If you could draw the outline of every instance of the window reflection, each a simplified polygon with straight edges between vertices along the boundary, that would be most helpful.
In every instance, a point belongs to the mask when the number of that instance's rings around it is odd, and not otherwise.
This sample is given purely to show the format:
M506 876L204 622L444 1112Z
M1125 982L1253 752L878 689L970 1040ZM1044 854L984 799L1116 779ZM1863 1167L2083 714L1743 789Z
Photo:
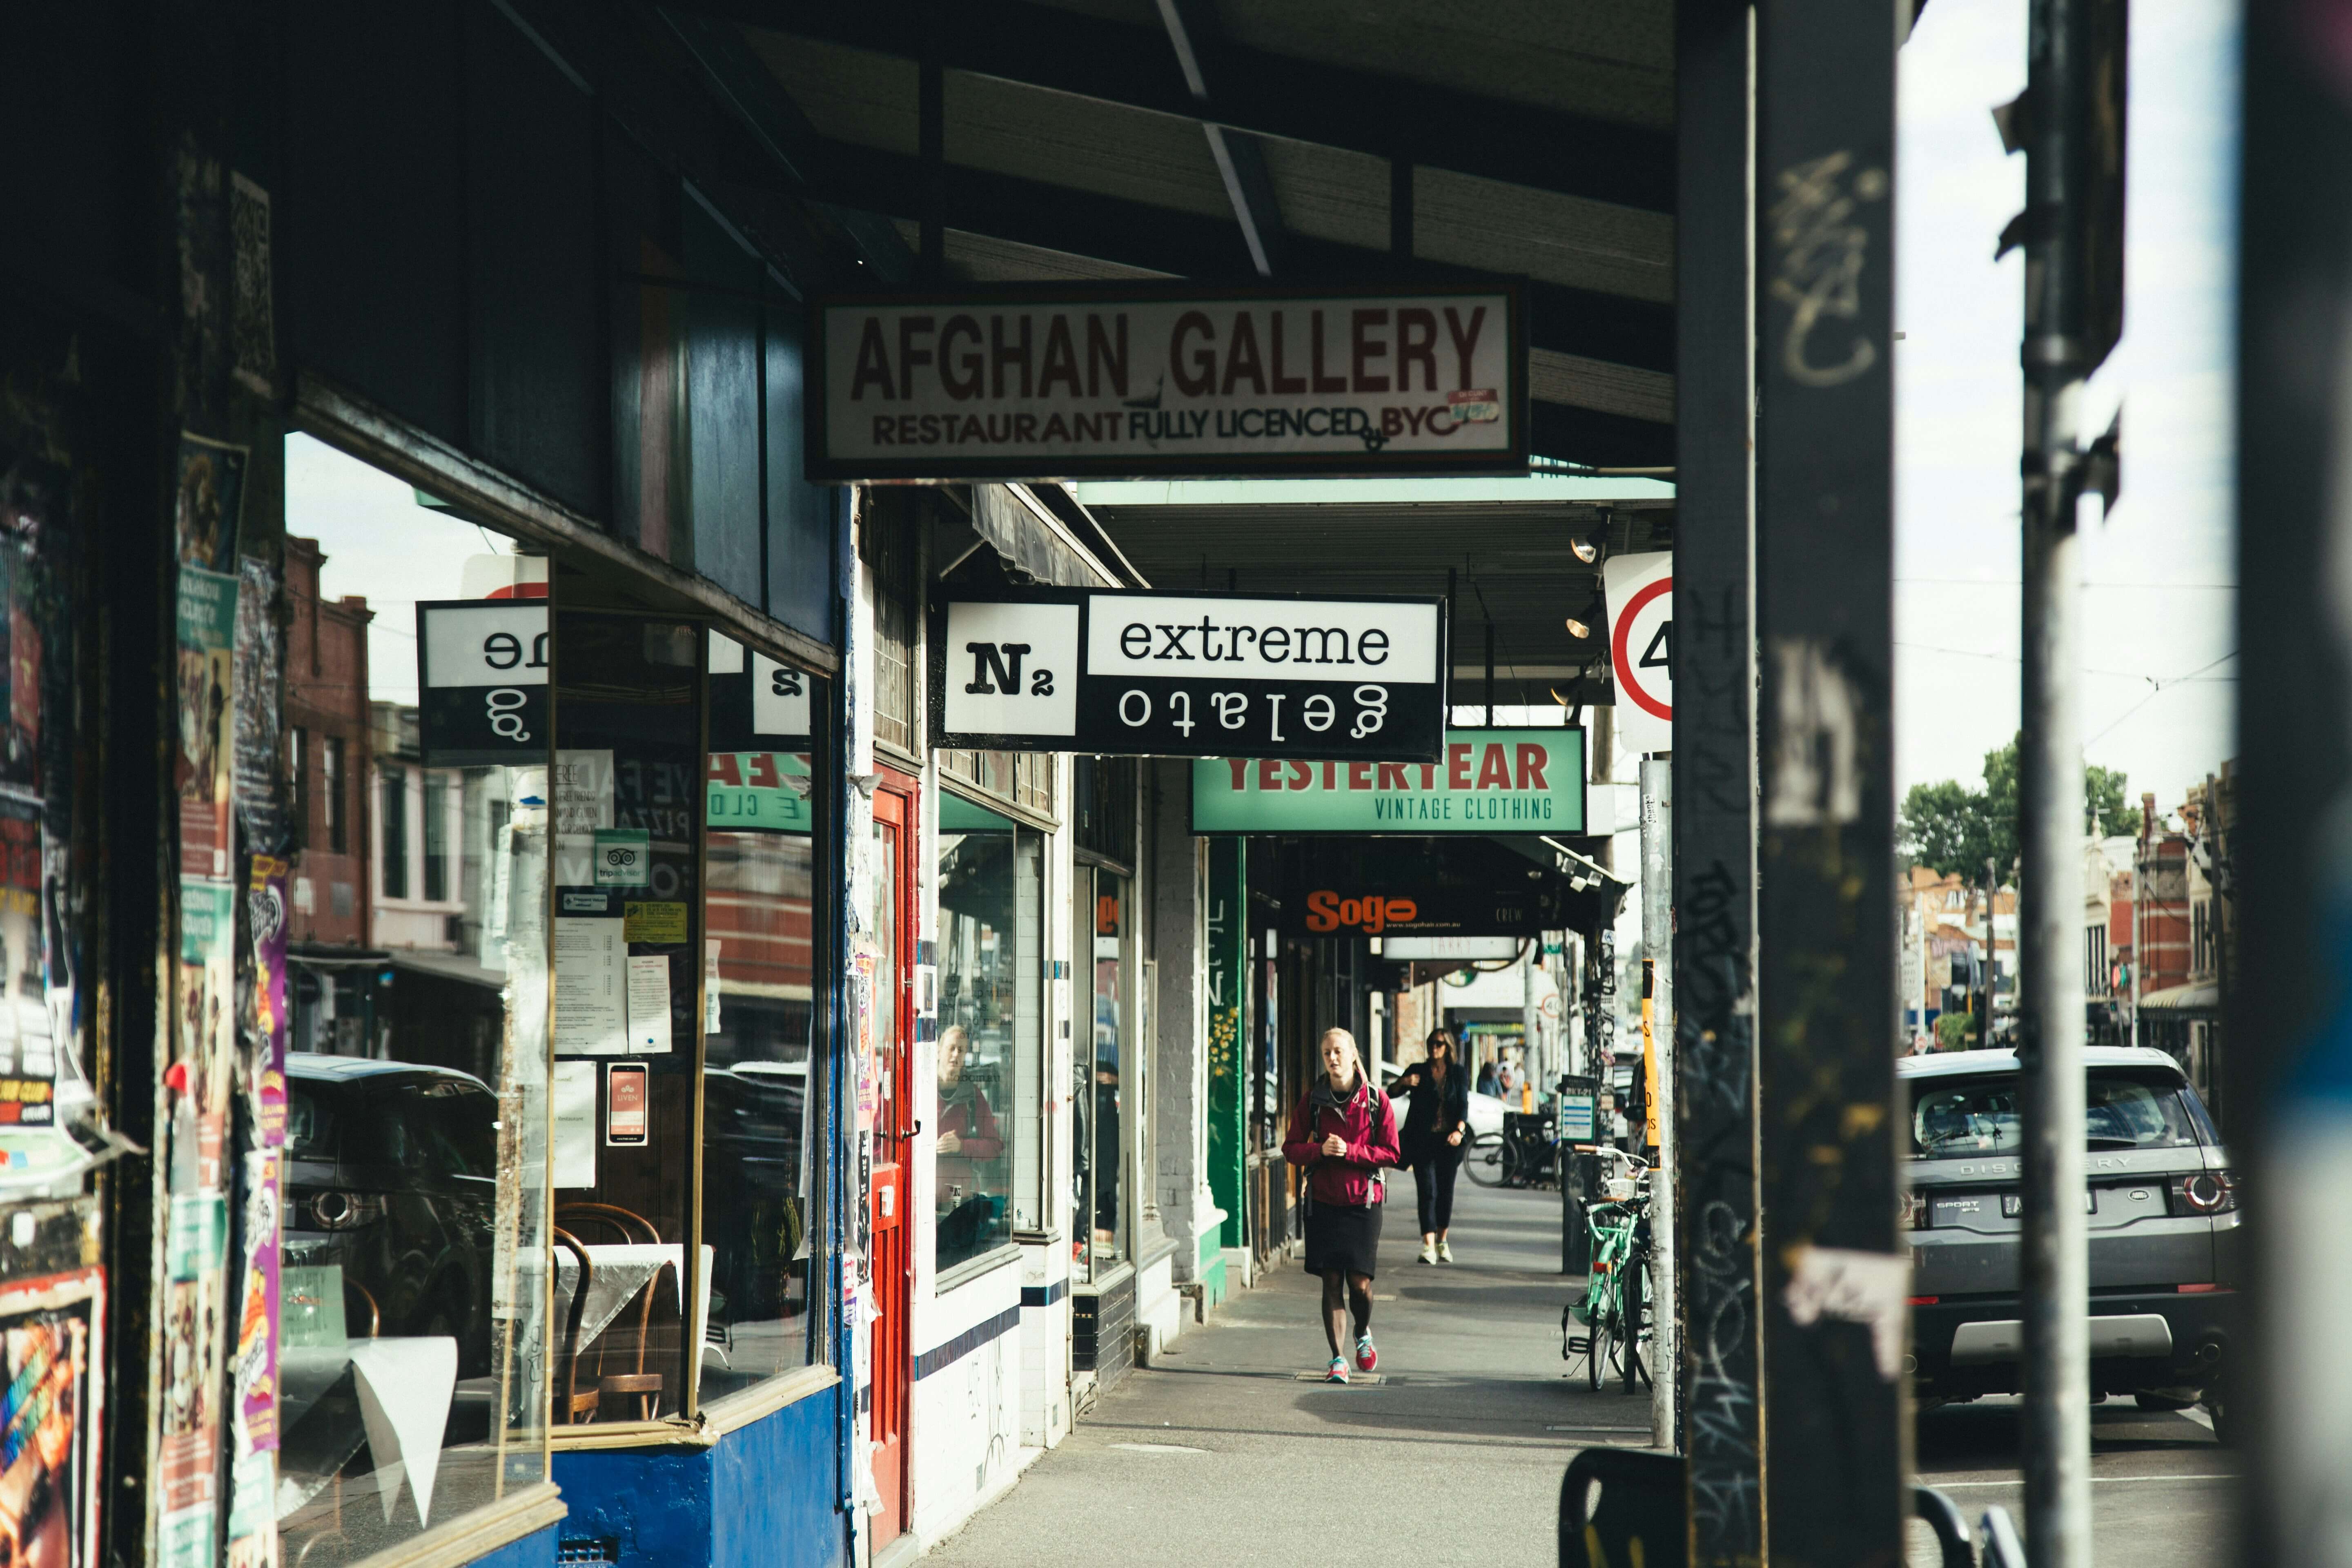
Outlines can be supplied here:
M785 833L712 832L708 837L706 942L716 971L708 974L704 1142L704 1235L715 1250L700 1387L705 1401L809 1363L813 1228L817 1195L811 1163L818 1095L812 1068L814 839Z
M936 1054L935 1211L938 1268L944 1271L1009 1240L1016 1216L1029 1224L1034 1199L1016 1197L1033 1187L1036 1152L1019 1148L1015 1132L1034 1097L1034 1059L1037 1042L1041 844L1038 835L958 796L946 795L940 805L939 900L940 1030ZM1016 1184L1015 1171L1030 1172L1033 1180Z

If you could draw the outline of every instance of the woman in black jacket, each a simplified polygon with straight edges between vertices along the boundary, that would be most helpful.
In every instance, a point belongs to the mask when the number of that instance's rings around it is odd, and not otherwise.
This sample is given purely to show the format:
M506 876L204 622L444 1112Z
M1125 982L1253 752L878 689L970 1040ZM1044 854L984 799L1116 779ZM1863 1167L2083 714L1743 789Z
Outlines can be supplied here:
M1470 1133L1468 1113L1469 1080L1460 1063L1454 1037L1442 1027L1428 1035L1426 1058L1406 1068L1401 1084L1410 1091L1410 1103L1400 1138L1402 1158L1414 1174L1423 1245L1419 1260L1429 1265L1454 1261L1446 1238L1456 1177Z

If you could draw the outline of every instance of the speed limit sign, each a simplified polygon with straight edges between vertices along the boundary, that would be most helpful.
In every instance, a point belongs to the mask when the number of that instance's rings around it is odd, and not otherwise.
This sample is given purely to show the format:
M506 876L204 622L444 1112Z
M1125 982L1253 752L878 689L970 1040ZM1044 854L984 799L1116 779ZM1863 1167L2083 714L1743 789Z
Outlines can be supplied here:
M1610 621L1610 653L1617 696L1615 721L1621 742L1634 752L1662 752L1672 749L1674 620L1673 614L1673 558L1671 552L1653 552L1610 558L1603 563L1604 593Z

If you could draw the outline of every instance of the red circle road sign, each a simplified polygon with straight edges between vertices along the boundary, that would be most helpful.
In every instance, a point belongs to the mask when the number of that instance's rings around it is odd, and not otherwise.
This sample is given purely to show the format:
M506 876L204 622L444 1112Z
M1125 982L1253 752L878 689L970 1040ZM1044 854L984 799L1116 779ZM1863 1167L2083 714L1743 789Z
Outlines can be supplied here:
M1670 624L1673 579L1671 573L1640 588L1613 617L1612 642L1612 664L1620 688L1643 710L1663 721L1673 721L1671 700L1643 688L1635 662L1629 656L1629 641L1637 623L1644 623L1644 630L1654 633L1653 623ZM1649 647L1647 636L1642 646Z

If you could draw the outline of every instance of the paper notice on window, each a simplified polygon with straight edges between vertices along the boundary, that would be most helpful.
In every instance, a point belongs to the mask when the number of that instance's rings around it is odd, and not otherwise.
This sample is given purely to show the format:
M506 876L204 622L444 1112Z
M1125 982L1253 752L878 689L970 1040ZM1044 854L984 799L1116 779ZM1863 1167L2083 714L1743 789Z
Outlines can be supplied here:
M718 1035L721 1029L719 957L722 939L708 937L705 942L705 963L703 973L704 1003L704 1034Z
M580 1188L595 1186L598 1067L593 1061L569 1060L555 1063L552 1090L553 1142L551 1157L551 1183L556 1188Z
M664 955L639 955L627 958L627 1007L629 1022L629 1052L634 1055L667 1054L671 1049L669 959Z
M559 918L555 921L554 1053L559 1056L627 1055L628 1049L626 996L627 953L622 921L612 918Z
M615 775L613 751L604 750L558 750L551 773L552 820L556 869L554 880L560 886L593 886L596 830L614 827Z

